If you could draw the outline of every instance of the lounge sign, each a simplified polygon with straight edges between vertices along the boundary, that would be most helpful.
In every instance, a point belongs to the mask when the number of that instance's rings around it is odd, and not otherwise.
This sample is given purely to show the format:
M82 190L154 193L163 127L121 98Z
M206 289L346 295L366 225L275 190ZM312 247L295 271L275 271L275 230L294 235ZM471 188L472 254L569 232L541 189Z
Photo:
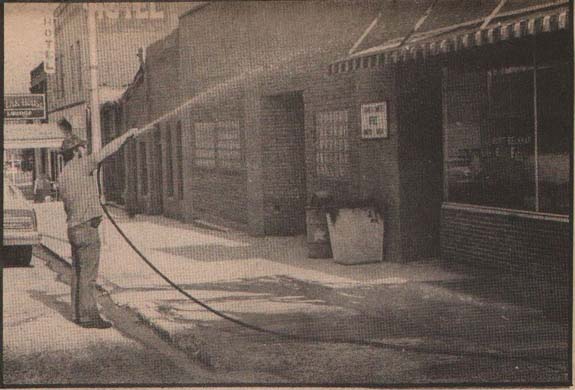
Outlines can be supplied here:
M43 94L9 94L4 96L4 119L45 119L46 115L45 98Z
M361 106L361 138L365 139L388 138L387 102L377 102L379 103L365 104Z

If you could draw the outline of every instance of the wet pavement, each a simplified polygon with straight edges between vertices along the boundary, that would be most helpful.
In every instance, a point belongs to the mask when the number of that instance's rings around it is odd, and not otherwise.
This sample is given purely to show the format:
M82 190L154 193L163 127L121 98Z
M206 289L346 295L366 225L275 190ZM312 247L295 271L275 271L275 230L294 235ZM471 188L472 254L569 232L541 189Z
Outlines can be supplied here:
M41 248L35 248L32 266L3 268L3 359L2 373L4 386L49 385L72 386L93 385L148 385L226 383L250 383L262 380L262 376L255 376L249 372L237 372L231 376L224 372L215 372L199 362L195 356L190 356L161 338L137 317L116 306L102 290L98 298L104 316L113 322L114 328L104 330L80 328L71 321L70 292L70 271L68 266ZM266 375L263 379L273 380L273 376Z
M541 309L521 305L512 301L492 300L503 292L502 286L513 290L511 284L498 284L502 280L489 279L493 288L486 296L470 293L476 285L467 281L443 283L405 283L346 288L331 288L286 277L279 276L180 286L217 310L253 325L274 331L308 339L304 341L259 333L218 318L169 289L130 291L115 291L115 301L137 309L153 327L167 331L171 340L181 348L197 352L208 366L226 370L246 369L280 375L289 383L329 383L348 384L434 382L442 383L479 381L484 382L560 382L568 379L569 339L569 322L551 320ZM133 301L149 297L145 310Z
M222 319L207 311L177 292L146 267L107 222L103 223L103 251L100 284L113 304L138 318L158 336L208 369L224 373L251 374L252 383L311 384L382 384L449 383L566 384L570 377L570 287L561 280L543 276L535 278L516 272L449 264L433 259L404 264L383 263L349 266L335 264L331 259L307 259L304 237L250 237L237 232L215 231L157 216L138 216L131 220L118 211L113 211L123 230L156 266L185 291L226 315L256 326L296 337L280 337L255 331ZM59 233L56 212L44 227L50 236L45 244L65 258L69 247Z

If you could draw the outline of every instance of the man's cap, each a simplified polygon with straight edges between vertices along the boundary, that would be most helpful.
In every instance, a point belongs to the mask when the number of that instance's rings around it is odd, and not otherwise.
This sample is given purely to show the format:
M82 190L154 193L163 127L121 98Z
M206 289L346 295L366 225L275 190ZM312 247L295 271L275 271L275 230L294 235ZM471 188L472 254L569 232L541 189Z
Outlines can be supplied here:
M69 150L71 150L79 146L86 146L86 142L80 138L74 135L71 136L64 139L61 146L61 152L65 152Z

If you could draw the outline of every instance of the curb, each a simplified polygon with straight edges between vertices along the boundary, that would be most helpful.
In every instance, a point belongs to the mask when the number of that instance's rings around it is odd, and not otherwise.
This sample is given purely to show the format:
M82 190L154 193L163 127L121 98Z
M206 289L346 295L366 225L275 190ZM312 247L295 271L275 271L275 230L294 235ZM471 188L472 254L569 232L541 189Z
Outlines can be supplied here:
M195 348L181 348L177 341L170 332L157 325L138 310L132 306L119 303L114 299L114 295L106 285L111 283L104 279L102 283L96 283L96 289L100 295L104 295L117 307L122 310L126 311L128 315L135 317L138 321L153 331L156 335L176 349L186 354L188 357L209 368L213 368L213 364L212 359L205 348L202 346L202 342L195 337L191 344ZM71 269L73 265L63 257L44 244L39 245L65 267Z

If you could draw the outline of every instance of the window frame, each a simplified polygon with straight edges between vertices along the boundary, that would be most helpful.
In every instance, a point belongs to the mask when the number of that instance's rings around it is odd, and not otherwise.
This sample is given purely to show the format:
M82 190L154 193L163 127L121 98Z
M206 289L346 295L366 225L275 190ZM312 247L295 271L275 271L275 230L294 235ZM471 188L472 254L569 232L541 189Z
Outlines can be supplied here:
M242 126L240 120L223 120L221 121L197 121L193 123L194 131L193 143L194 149L193 164L195 168L216 171L230 174L245 171L244 146L242 138ZM210 129L210 136L212 147L198 147L198 125L205 126ZM210 157L198 157L197 152L203 150L212 152ZM228 152L237 153L238 158L223 158L224 152ZM222 137L222 134L231 129L234 133L235 137ZM198 160L203 160L213 162L208 165L198 164ZM232 144L232 147L225 147L225 143Z
M541 139L542 135L539 120L543 105L539 99L538 92L542 87L538 78L543 70L550 68L554 69L566 65L565 61L550 61L542 60L540 64L534 55L531 62L518 65L503 65L498 68L493 66L485 66L475 70L484 73L487 93L486 100L481 104L487 107L487 112L481 114L484 118L480 128L480 136L482 138L496 115L491 110L494 103L489 91L494 77L504 73L497 73L502 69L516 67L525 69L521 70L509 70L510 74L516 72L530 72L532 77L531 96L532 101L531 108L531 124L533 128L530 134L533 139L533 151L532 155L534 168L532 174L532 183L534 187L534 203L532 208L510 208L505 206L470 203L466 200L460 201L451 200L449 190L450 186L448 170L449 157L448 153L450 135L446 126L446 120L449 108L444 106L444 120L443 153L444 157L443 192L444 199L443 204L452 207L476 208L478 210L492 210L489 212L501 212L506 214L521 215L539 215L546 218L567 218L571 211L569 209L566 213L544 210L541 199L545 192L541 188L542 180L540 175L541 153ZM451 70L446 65L443 69L444 81ZM452 99L444 96L444 102ZM481 106L481 110L486 108ZM446 87L444 83L444 92Z

